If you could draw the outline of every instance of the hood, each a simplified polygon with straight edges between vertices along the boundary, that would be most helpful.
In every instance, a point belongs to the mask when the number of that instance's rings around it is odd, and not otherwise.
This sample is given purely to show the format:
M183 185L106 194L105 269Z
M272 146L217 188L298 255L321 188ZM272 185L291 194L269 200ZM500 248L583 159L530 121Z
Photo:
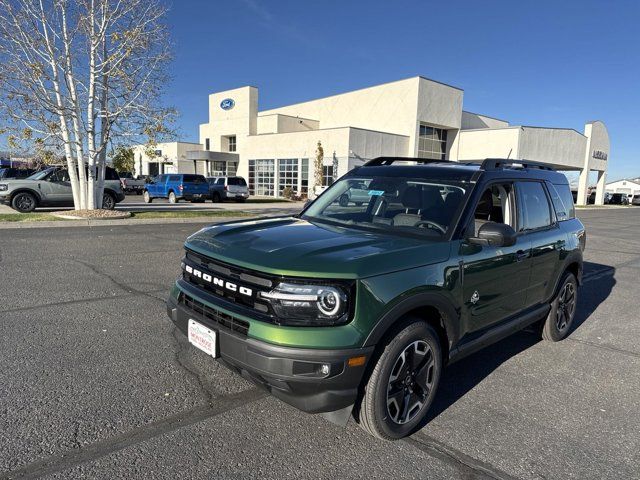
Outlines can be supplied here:
M38 180L22 179L0 179L0 183L9 185L9 187L29 186L33 186L38 184L39 182Z
M211 258L246 268L278 275L324 278L362 278L444 261L449 257L449 242L436 242L425 239L384 234L349 228L337 227L321 223L314 223L294 217L242 221L211 226L198 231L187 239L184 246Z

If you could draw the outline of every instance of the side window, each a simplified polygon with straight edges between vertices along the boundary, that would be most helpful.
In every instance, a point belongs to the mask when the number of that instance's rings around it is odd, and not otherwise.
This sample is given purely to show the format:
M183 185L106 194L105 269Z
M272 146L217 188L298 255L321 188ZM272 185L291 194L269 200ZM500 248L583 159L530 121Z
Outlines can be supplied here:
M575 211L573 197L570 188L568 184L563 184L556 185L549 183L547 183L548 190L551 197L558 221L563 221L575 218Z
M52 182L63 182L68 181L70 180L68 172L66 169L59 169L50 175L48 180Z
M224 185L225 181L225 179L223 176L222 178L218 178L216 182L217 185Z
M513 185L510 183L502 183L492 185L486 188L479 201L474 212L473 226L474 236L477 236L479 228L485 223L489 222L504 223L511 226L515 229L516 225L515 214L515 202Z
M533 230L546 227L552 225L551 211L547 195L541 182L518 182L516 186L518 196L521 215L518 223L519 231L524 231Z
M167 178L167 176L165 175L161 175L157 178L156 183L160 184L164 184L166 182Z
M178 175L173 175L169 176L169 181L174 182L179 182L180 180L180 176Z

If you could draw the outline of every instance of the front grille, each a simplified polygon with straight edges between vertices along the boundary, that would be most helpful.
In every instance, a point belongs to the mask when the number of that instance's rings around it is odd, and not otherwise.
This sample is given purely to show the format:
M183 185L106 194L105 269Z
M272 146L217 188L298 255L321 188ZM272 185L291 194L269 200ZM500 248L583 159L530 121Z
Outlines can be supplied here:
M249 329L249 322L233 317L218 310L210 307L190 296L182 292L179 297L178 302L194 312L199 314L220 326L241 334L242 336L247 336Z

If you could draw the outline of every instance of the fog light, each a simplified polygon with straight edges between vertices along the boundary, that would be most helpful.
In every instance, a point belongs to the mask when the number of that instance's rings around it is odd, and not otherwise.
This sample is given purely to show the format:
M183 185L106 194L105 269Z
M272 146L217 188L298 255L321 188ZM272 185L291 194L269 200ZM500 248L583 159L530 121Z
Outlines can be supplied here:
M326 364L322 364L320 368L320 373L324 375L328 375L330 371L330 365Z

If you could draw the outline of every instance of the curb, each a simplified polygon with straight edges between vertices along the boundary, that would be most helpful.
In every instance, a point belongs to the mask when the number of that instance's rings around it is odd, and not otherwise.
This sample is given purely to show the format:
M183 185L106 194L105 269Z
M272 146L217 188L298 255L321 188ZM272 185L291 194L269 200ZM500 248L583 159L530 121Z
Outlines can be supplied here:
M260 217L257 214L256 217L203 217L179 218L166 218L134 219L112 219L114 220L76 219L67 221L13 222L0 222L0 230L17 229L50 228L100 227L105 226L140 225L165 224L213 224L245 219L249 220Z

